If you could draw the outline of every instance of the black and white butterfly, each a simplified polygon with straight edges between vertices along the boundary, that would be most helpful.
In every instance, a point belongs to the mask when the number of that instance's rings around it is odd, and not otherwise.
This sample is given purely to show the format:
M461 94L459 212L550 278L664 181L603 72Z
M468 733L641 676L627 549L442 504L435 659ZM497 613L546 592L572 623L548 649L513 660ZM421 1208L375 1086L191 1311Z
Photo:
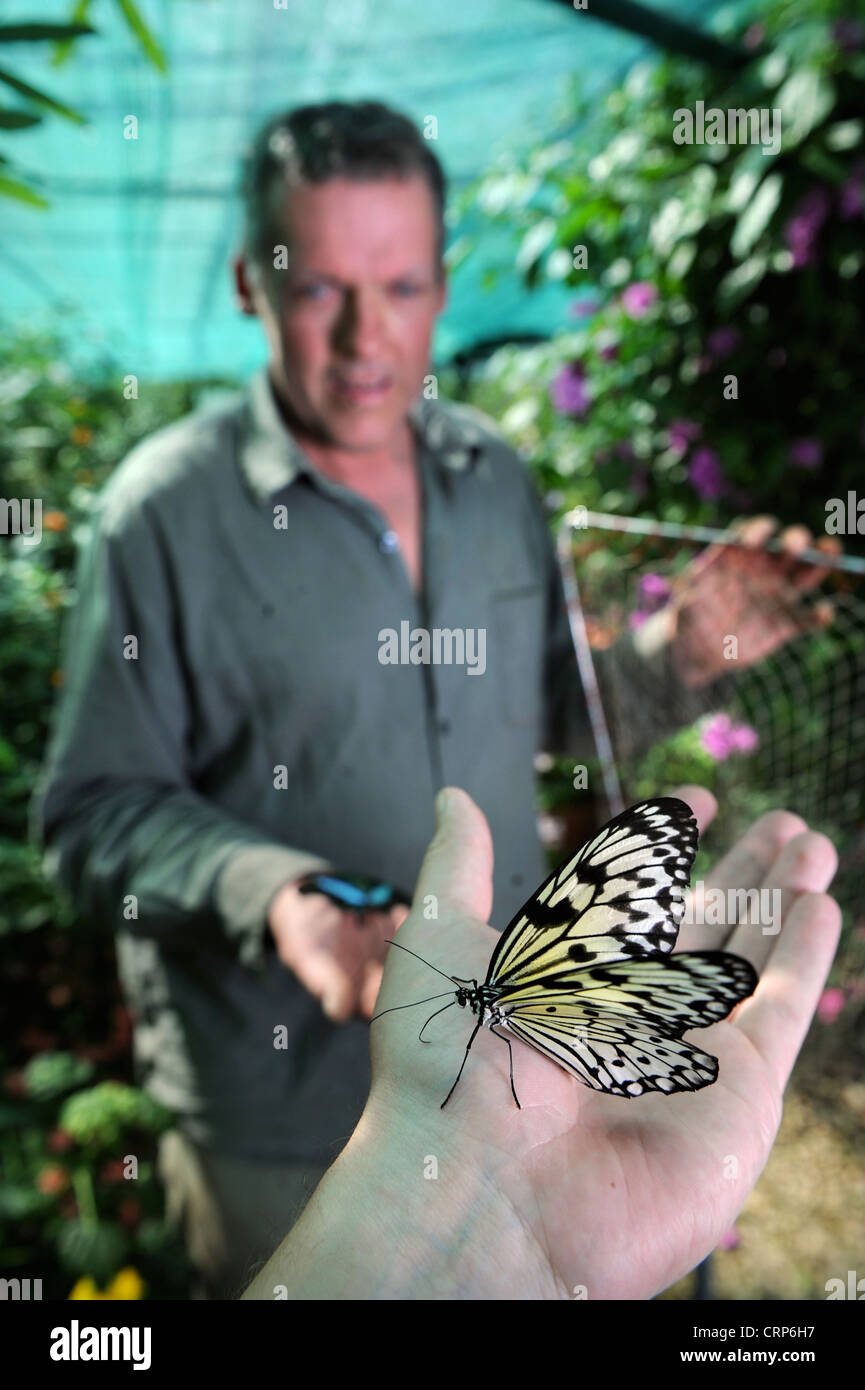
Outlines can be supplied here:
M453 1003L469 1008L477 1020L456 1079L441 1108L456 1088L478 1030L484 1025L510 1045L510 1035L526 1042L593 1089L623 1097L697 1090L717 1080L718 1059L681 1040L684 1031L717 1023L754 990L758 979L750 963L735 954L714 950L673 954L698 841L698 827L688 805L676 798L666 797L637 803L616 816L551 875L514 916L495 946L484 983L447 976L457 987ZM518 1105L510 1052L510 1075L513 1097Z

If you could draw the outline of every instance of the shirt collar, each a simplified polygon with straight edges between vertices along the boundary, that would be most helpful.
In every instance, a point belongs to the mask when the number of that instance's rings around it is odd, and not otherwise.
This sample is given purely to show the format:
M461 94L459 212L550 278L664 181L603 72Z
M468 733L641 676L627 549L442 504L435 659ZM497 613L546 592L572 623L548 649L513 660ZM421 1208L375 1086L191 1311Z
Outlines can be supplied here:
M241 467L254 494L260 502L290 484L302 473L316 478L318 471L302 449L284 422L275 400L267 367L263 367L251 380L248 387L248 429L241 451ZM483 434L471 421L459 418L454 408L419 394L410 405L408 415L416 435L432 456L453 473L462 472L474 465L483 449Z

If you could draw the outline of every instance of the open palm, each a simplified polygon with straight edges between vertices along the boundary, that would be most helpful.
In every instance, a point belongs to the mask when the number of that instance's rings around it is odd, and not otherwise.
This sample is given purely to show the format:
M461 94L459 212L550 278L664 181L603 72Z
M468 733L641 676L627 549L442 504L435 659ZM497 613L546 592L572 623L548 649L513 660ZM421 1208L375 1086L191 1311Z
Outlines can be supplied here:
M532 1049L513 1041L514 1069L520 1111L510 1095L507 1046L484 1028L479 1032L460 1083L444 1112L438 1108L459 1066L475 1018L454 1007L435 1020L418 1042L420 1023L449 999L388 1014L372 1025L374 1078L369 1107L386 1132L412 1133L463 1195L495 1193L495 1219L478 1216L483 1229L451 1231L455 1246L470 1239L490 1246L480 1297L645 1298L658 1293L704 1258L732 1222L765 1164L780 1122L783 1090L816 1006L837 942L841 912L825 893L837 861L831 843L788 812L772 812L758 820L717 866L707 885L725 889L776 888L782 891L783 927L777 935L765 934L757 924L683 927L677 949L729 949L751 960L761 978L757 989L728 1020L688 1035L691 1042L720 1058L719 1080L697 1092L623 1099L592 1091ZM485 819L466 793L449 788L447 807L422 869L412 913L400 930L399 942L449 975L483 980L496 935L486 924L491 904L491 847ZM446 991L446 982L402 951L391 950L378 1011ZM674 792L691 805L702 829L716 809L708 791L691 787ZM427 1183L427 1201L441 1203L443 1239L447 1230L448 1187Z

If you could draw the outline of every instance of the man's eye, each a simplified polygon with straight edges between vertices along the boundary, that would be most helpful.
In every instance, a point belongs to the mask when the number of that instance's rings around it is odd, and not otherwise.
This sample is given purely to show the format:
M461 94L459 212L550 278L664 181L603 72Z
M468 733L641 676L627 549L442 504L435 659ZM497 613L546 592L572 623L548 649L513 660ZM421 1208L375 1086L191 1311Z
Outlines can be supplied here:
M295 291L296 295L303 298L310 299L321 298L321 293L327 290L328 286L321 282L311 282L311 283L297 287Z
M397 282L393 287L398 295L402 297L409 297L419 292L419 287L411 282Z

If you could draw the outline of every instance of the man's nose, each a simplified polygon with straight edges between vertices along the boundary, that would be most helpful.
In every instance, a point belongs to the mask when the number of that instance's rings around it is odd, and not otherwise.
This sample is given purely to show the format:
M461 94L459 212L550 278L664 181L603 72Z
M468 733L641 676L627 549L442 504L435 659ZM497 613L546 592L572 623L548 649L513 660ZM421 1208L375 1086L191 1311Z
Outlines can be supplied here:
M346 293L342 309L336 324L335 345L340 351L350 351L358 355L373 354L379 345L383 326L384 308L380 295L374 290L363 290L353 289Z

